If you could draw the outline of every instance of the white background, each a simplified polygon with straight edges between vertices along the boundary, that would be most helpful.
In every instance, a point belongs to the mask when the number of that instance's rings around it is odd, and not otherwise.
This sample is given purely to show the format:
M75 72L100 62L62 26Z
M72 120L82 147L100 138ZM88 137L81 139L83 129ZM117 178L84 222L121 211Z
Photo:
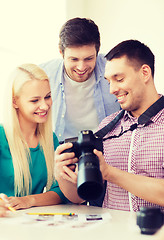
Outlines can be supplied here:
M155 55L156 59L155 82L158 92L164 94L164 85L163 72L164 66L163 62L164 54L164 1L162 0L59 0L0 0L0 81L0 122L2 118L2 107L5 100L5 96L3 96L4 88L9 74L13 69L16 66L23 63L30 62L38 64L59 56L58 45L58 35L61 27L67 19L74 17L83 17L92 18L99 27L101 38L101 52L106 53L119 42L128 39L136 39L148 45Z

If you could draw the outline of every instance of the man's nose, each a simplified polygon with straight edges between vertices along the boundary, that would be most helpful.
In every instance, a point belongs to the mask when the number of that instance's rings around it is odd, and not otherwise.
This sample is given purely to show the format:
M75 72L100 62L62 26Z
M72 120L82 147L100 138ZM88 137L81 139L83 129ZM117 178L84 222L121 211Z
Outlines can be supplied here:
M81 71L81 72L85 70L86 66L85 62L83 61L79 61L77 65L77 69Z
M110 85L110 94L116 94L119 90L119 89L116 82L112 82L111 80Z

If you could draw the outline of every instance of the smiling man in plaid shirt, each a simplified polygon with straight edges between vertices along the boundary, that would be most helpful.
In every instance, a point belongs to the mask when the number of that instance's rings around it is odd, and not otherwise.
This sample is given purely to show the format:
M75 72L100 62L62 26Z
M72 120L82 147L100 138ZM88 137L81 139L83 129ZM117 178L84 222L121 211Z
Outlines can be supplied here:
M125 111L124 115L120 121L111 132L104 137L108 139L104 143L104 158L100 152L96 154L99 156L102 174L104 179L107 180L107 186L106 193L103 204L103 207L122 210L132 210L137 211L142 206L151 206L155 204L164 206L164 117L164 104L163 97L157 93L154 83L154 55L148 47L136 40L127 40L119 44L115 47L106 55L107 61L105 73L105 77L110 84L110 92L116 96L121 106ZM118 114L112 114L103 120L99 127L101 128L108 124ZM139 122L140 116L148 121ZM133 125L132 130L129 129ZM158 107L161 103L161 108Z
M106 135L103 142L104 154L94 149L94 153L99 157L100 163L100 167L103 177L107 182L106 192L102 207L120 210L135 211L139 210L141 206L152 206L157 205L164 206L164 149L164 97L158 94L154 84L154 55L148 47L139 41L133 40L127 40L119 44L110 51L106 56L107 60L105 72L105 77L110 84L110 92L116 96L124 112L123 116L110 132ZM79 161L74 157L74 153L62 153L63 150L72 146L70 143L60 145L56 151L56 169L58 181L61 186L62 190L71 201L76 202L80 202L76 189L77 173L72 171L67 165ZM101 129L114 119L118 112L105 118L100 124L99 129Z

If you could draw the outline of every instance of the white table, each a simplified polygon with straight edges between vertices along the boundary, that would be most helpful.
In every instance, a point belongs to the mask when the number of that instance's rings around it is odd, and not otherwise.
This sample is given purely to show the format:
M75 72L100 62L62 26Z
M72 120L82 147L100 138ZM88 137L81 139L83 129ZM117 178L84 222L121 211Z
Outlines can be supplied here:
M81 205L55 205L57 206L39 207L33 208L25 210L20 210L15 213L10 214L8 217L8 224L5 218L0 218L0 240L44 240L49 240L53 239L58 240L93 240L115 240L119 239L120 240L124 239L129 240L149 240L156 239L154 235L142 235L138 226L136 226L136 214L124 211L120 211L105 209L97 207L92 207ZM52 226L44 226L37 223L37 227L35 224L21 224L17 221L21 215L28 212L74 212L77 214L83 213L84 214L99 214L110 213L112 218L106 221L101 224L96 224L95 226L82 228L60 228ZM14 219L14 224L10 223L11 218Z

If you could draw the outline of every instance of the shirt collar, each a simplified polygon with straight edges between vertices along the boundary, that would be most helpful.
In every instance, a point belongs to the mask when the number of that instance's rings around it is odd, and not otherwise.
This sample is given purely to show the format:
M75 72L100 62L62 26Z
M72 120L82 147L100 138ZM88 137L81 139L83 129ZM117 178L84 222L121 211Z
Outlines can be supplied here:
M129 111L125 111L124 116L123 117L125 121L130 120L132 122L138 122L138 118L137 117L133 117L130 113ZM149 123L153 123L151 122L155 123L163 114L164 116L164 108L160 111L154 116L149 120Z
M106 59L105 58L102 54L98 54L96 60L95 70L94 68L96 82L97 84L103 76L104 79L105 64L107 63L103 62L102 63L102 58Z

